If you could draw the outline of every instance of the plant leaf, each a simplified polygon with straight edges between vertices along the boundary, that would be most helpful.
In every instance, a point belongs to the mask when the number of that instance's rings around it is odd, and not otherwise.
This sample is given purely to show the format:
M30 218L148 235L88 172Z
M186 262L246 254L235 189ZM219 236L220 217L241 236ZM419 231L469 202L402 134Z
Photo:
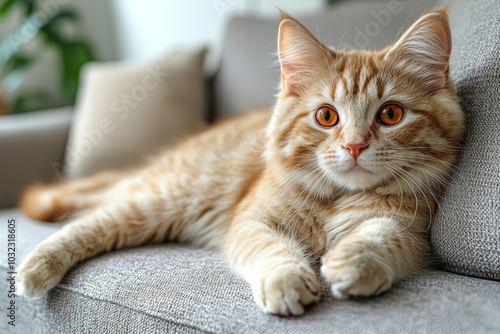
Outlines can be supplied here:
M12 6L12 5L16 3L16 1L14 0L5 0L0 7L0 15L2 15L9 10Z
M27 16L31 16L35 11L35 1L33 0L23 0L23 1L25 5L25 15Z
M58 20L65 19L73 21L77 21L79 19L78 14L74 11L69 9L65 9L60 11L53 17L52 22L57 22Z
M32 92L25 93L17 97L14 103L14 106L11 113L22 113L46 109L53 107L54 105L53 101L47 93L40 91Z
M79 82L80 70L85 63L95 60L92 50L88 44L83 41L73 41L60 46L59 49L63 64L62 79L64 94L71 103L74 103Z
M11 59L8 65L11 70L15 70L24 69L28 66L31 65L34 60L33 58L25 56L19 55L17 55L12 58Z
M35 15L30 15L23 23L16 31L8 35L5 39L1 41L0 48L0 67L4 66L27 44L35 38L39 33L43 26L39 21L39 18ZM29 30L29 34L25 33Z
M49 41L58 44L62 44L66 42L66 39L62 33L60 26L61 22L65 20L70 20L68 21L74 22L78 20L78 16L76 12L69 10L64 10L58 13L53 17L41 28L47 35Z
M5 76L3 79L3 88L8 92L12 92L16 90L21 85L24 80L25 73L34 60L33 58L16 55L11 59L5 68L5 73L1 73Z

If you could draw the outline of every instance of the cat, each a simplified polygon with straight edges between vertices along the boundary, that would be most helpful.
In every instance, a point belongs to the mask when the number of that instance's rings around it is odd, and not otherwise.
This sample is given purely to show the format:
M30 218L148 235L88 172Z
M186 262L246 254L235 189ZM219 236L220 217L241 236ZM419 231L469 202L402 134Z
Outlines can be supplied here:
M107 172L81 180L59 184L31 186L23 195L21 207L28 216L40 220L53 220L72 212L82 212L64 227L36 247L20 264L17 278L18 294L30 297L41 296L58 284L68 270L77 263L104 252L170 240L218 249L238 274L250 284L256 302L265 312L283 316L303 314L307 306L319 300L320 285L313 264L321 264L321 273L331 286L335 298L374 296L386 291L396 282L426 266L430 252L429 225L455 160L465 129L464 116L449 73L451 37L446 8L426 12L392 45L377 51L346 51L325 47L303 26L288 14L281 14L278 38L278 54L281 71L280 91L273 111L256 111L222 122L166 151L152 163L139 170L124 172Z

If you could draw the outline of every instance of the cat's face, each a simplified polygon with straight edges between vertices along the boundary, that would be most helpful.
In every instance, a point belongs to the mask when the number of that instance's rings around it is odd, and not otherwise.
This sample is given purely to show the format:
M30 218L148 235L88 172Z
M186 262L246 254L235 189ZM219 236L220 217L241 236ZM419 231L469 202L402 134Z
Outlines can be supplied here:
M282 86L268 131L269 141L267 156L286 170L285 174L299 176L302 183L321 192L331 191L331 186L354 190L367 189L393 183L404 189L426 189L422 186L442 180L455 156L457 147L463 135L463 116L451 82L448 76L448 60L451 49L451 41L446 15L438 11L423 16L392 46L377 52L358 51L346 52L325 48L303 27L291 18L285 17L280 24L279 51L282 74Z

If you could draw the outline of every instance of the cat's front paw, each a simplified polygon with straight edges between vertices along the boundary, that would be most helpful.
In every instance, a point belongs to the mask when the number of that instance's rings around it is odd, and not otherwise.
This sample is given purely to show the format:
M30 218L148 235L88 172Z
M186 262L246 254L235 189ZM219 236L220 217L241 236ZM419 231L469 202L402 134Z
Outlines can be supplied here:
M331 291L335 298L342 299L346 299L352 297L365 297L377 295L389 289L392 285L394 278L377 254L366 250L370 248L362 243L356 244L344 244L340 243L329 252L323 259L323 264L321 268L322 275L331 283Z
M22 262L17 270L16 285L16 294L32 298L42 296L59 283L65 273L63 266L56 258L48 253L34 250Z
M319 300L320 285L314 272L307 266L300 264L293 264L291 265L281 266L261 274L256 278L252 284L252 288L255 299L258 305L267 313L284 316L304 314L305 306L309 305Z

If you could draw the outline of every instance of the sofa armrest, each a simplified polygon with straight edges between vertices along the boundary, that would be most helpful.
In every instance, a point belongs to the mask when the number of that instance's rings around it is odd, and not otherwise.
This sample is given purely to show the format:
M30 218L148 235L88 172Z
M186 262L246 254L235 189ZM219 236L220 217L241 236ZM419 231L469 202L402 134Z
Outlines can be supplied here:
M16 205L23 189L30 184L37 181L47 182L57 179L57 165L63 163L65 146L72 116L73 107L64 107L55 109L24 114L2 116L0 119L0 208L12 207Z

